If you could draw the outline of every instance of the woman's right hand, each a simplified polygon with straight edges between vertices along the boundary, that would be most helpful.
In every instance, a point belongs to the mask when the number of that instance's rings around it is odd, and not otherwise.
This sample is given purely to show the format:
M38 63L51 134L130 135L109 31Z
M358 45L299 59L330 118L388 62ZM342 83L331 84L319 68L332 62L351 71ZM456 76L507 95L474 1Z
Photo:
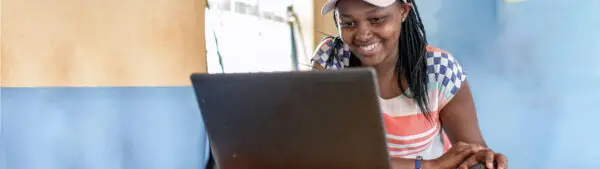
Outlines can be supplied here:
M477 152L482 149L485 149L485 147L479 145L463 143L464 142L460 142L456 144L443 155L437 159L431 160L431 168L434 169L455 169L466 159L471 155Z

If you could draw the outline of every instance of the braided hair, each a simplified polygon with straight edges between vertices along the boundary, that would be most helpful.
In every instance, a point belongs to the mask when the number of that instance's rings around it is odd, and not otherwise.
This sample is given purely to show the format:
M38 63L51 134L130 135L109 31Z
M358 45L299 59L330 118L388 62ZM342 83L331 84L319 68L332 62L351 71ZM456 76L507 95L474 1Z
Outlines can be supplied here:
M428 80L426 60L427 53L426 48L428 44L424 27L418 9L414 0L407 0L407 2L403 0L397 0L401 3L413 3L413 7L409 12L406 19L402 24L399 41L398 52L399 56L396 65L396 70L398 73L398 83L401 92L408 97L413 99L418 105L422 113L431 121L431 116L429 108L428 87L427 89ZM333 65L334 59L339 59L338 50L331 50L326 65ZM341 49L344 45L340 36L330 37L328 38L333 38L334 49ZM362 65L360 60L352 52L350 59L350 67L357 67ZM405 79L408 86L409 93L406 92L402 86L402 79ZM337 17L334 12L334 19L337 27Z

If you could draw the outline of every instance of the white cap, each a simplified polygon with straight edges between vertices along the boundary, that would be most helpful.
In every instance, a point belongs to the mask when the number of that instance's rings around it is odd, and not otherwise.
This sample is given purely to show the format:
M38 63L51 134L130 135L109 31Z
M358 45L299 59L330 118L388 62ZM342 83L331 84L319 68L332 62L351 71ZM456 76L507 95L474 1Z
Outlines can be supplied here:
M378 7L386 7L392 5L397 0L363 0L363 1L371 4ZM321 13L324 15L330 12L335 9L336 5L339 0L328 0L323 7ZM404 1L406 0L402 0Z

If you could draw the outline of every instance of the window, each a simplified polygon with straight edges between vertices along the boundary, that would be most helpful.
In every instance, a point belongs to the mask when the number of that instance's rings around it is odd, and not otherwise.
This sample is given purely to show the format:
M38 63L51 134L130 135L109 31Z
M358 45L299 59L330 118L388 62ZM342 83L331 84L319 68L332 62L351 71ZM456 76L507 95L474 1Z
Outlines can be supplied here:
M230 4L235 4L233 10L225 10L225 8L214 8L206 11L206 31L207 53L208 69L209 73L221 73L253 72L289 71L293 70L291 34L287 21L286 10L292 1L278 0L231 0ZM210 2L217 4L225 4L223 0L214 0ZM221 55L221 58L217 53L217 40L218 42L218 51Z

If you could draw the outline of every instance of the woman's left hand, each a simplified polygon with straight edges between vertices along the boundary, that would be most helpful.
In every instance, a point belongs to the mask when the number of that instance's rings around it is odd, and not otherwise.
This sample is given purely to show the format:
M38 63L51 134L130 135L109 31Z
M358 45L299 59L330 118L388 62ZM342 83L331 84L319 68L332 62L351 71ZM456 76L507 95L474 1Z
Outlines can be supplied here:
M459 165L458 169L468 169L478 164L485 164L486 168L491 169L508 169L508 162L506 157L502 154L493 152L491 149L482 149L469 157L460 165Z

